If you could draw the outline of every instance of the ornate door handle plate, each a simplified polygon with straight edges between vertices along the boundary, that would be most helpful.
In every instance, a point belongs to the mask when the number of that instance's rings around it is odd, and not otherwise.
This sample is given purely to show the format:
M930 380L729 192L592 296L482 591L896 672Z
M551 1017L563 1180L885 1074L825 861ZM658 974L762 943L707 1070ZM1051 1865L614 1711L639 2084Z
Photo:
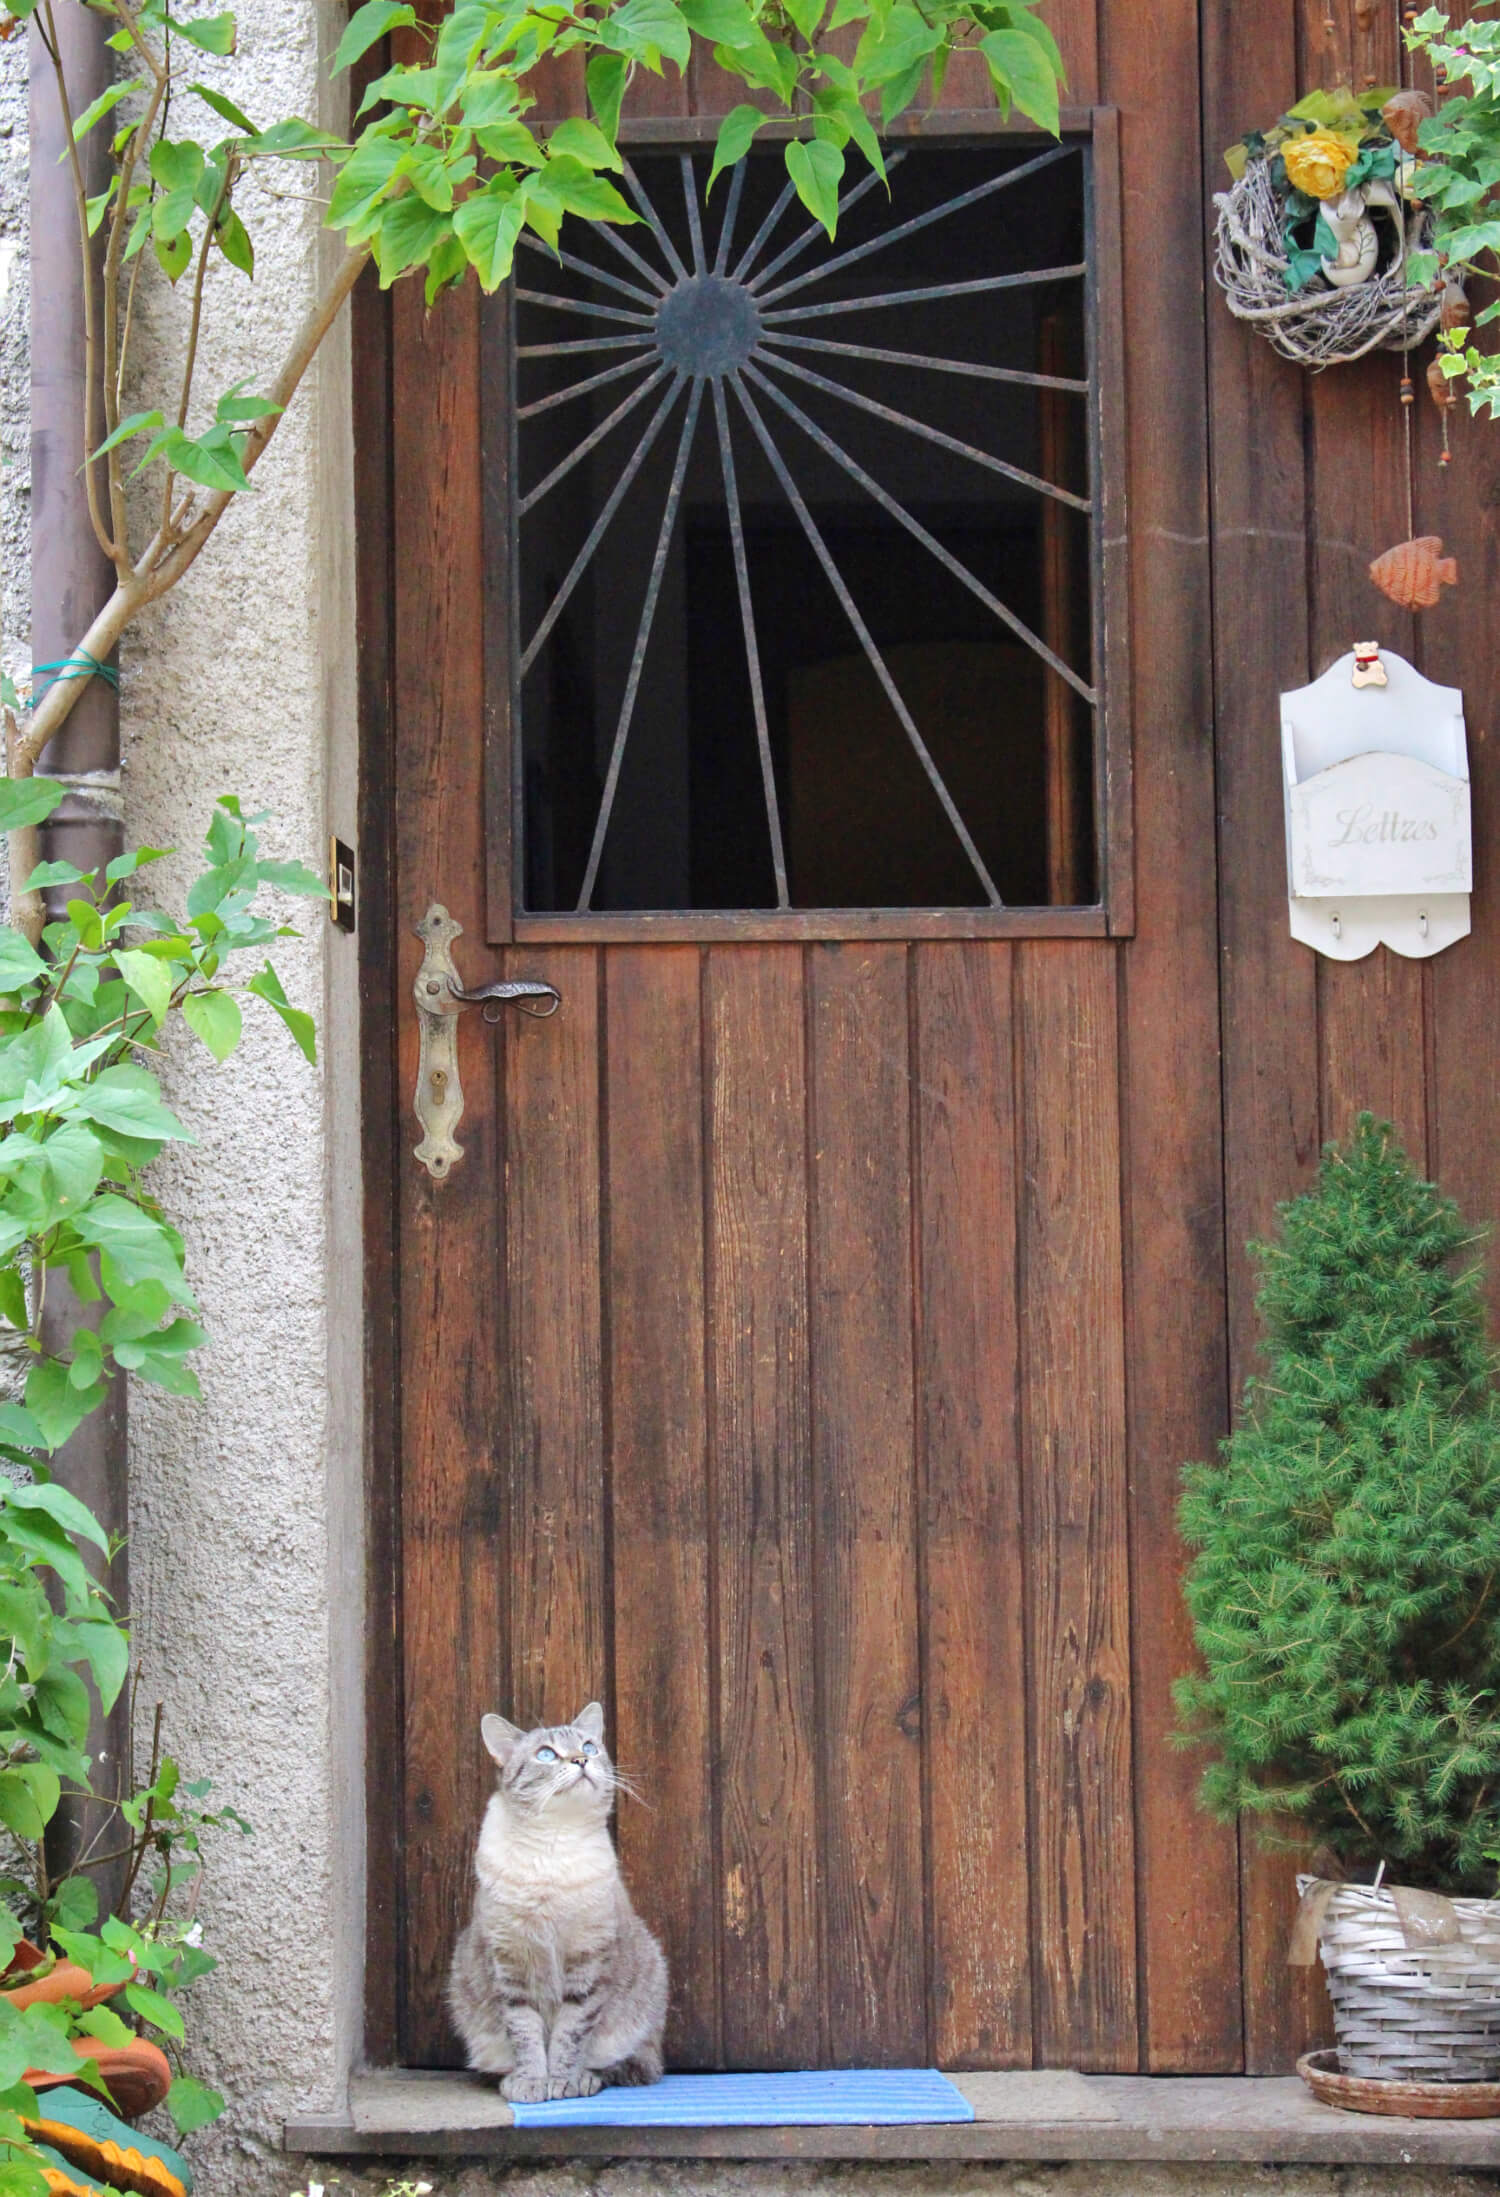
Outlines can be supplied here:
M485 1022L497 1023L505 1004L515 1004L523 1012L544 1017L555 1013L562 1001L556 987L539 980L511 980L467 990L461 983L450 950L463 928L441 904L434 903L414 929L426 949L413 989L421 1036L415 1109L424 1133L414 1153L434 1179L443 1180L464 1152L454 1135L464 1107L457 1057L457 1023L463 1007L480 1004Z

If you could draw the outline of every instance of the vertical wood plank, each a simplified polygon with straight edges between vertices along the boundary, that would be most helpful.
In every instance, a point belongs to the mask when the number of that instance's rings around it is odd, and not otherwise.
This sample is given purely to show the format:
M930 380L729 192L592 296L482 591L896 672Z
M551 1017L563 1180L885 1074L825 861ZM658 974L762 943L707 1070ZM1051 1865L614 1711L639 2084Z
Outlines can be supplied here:
M813 1523L809 1442L806 1113L802 955L795 946L726 947L705 954L704 995L709 1152L709 1372L722 1866L721 1962L724 2060L732 2068L813 2066L825 2057L816 1762Z
M508 1500L511 1699L504 1712L520 1724L566 1721L592 1698L610 1703L608 1582L606 1577L601 1325L598 955L581 947L532 952L511 948L505 955L506 977L543 977L562 993L561 1009L546 1020L516 1015L503 1026L506 1133L504 1176L507 1403L500 1435Z
M911 2064L927 2051L920 1755L921 1716L914 1503L907 947L897 945L812 946L808 961L813 1186L811 1200L811 1305L818 1586L815 1610L823 1787L823 1894L827 1920L830 2057L840 2064Z
M920 945L913 950L917 1143L915 1166L919 1256L918 1435L925 1654L922 1674L932 1935L932 2051L942 2067L1028 2067L1032 2059L1028 1849L1025 1784L1024 1564L1021 1527L1015 1217L1017 1190L1012 1058L1011 948L993 941Z
M404 1771L403 1903L408 1961L401 2053L410 2065L447 2064L457 2055L440 1998L450 1949L469 1894L470 1852L489 1784L477 1726L501 1679L503 1592L494 1435L499 1416L498 1271L495 1240L499 1138L490 1048L464 1047L463 1189L432 1181L412 1157L417 1028L408 1002L421 951L411 929L432 899L443 897L474 942L483 940L481 575L475 291L459 288L429 317L415 286L395 292L393 440L396 594L395 625L398 1091L402 1112L397 1157L402 1296L402 1460ZM475 982L488 974L470 953Z
M663 1940L673 1984L666 2059L675 2068L710 2068L719 2060L706 1408L705 1400L703 1107L699 951L692 946L606 949L607 1050L606 1264L613 1611L614 1755L649 1806L622 1801L618 1829L622 1866L636 1906Z
M1218 1079L1215 817L1208 498L1208 433L1197 105L1199 30L1196 6L1159 0L1145 11L1108 4L1101 29L1110 59L1109 98L1120 107L1124 333L1134 723L1136 934L1121 948L1121 1134L1125 1197L1135 1802L1141 2065L1155 2072L1226 2071L1242 2059L1237 1834L1202 1815L1195 1799L1202 1764L1175 1748L1172 1683L1192 1662L1192 1634L1179 1588L1184 1559L1174 1523L1182 1463L1211 1453L1227 1419L1221 1106ZM1181 120L1165 139L1158 119L1170 111ZM1170 385L1171 405L1153 400Z
M1221 1006L1231 1398L1237 1400L1258 1357L1253 1272L1244 1244L1271 1229L1276 1202L1307 1186L1316 1167L1319 1135L1315 956L1289 938L1286 913L1277 695L1309 677L1307 530L1310 519L1304 448L1304 376L1212 298L1208 308L1214 576L1214 650L1218 756ZM1252 1827L1242 1827L1241 1885L1246 2073L1285 2072L1326 2027L1326 1996L1319 1975L1285 1967L1286 1934L1295 1902L1295 1858L1261 1844ZM1294 0L1274 0L1259 11L1253 39L1234 0L1207 0L1202 12L1205 187L1220 188L1222 147L1284 108L1288 84L1300 84ZM1255 846L1277 850L1271 862L1246 858Z
M1418 406L1417 532L1439 532L1459 563L1460 583L1444 606L1425 613L1419 622L1417 662L1428 677L1463 689L1470 763L1475 890L1470 937L1426 963L1431 998L1432 1082L1429 1097L1429 1166L1472 1223L1493 1226L1500 1218L1500 1135L1496 1134L1496 1090L1500 1083L1500 786L1495 767L1500 748L1500 625L1492 611L1500 590L1500 440L1491 420L1457 412L1452 423L1453 464L1439 469L1440 431L1425 400ZM1492 1327L1500 1320L1500 1247L1492 1237L1488 1254Z
M403 1161L398 1123L396 931L392 793L394 763L393 505L390 300L369 269L351 298L352 342L363 368L353 382L356 537L356 607L360 741L358 813L360 1042L364 1231L367 1524L366 1813L366 2048L373 2065L397 2061L404 1950L398 1876L402 1837L400 1495L400 1246L395 1186Z
M1309 376L1310 463L1315 522L1312 559L1313 667L1315 673L1370 633L1410 661L1415 650L1415 618L1378 594L1367 567L1382 550L1408 537L1404 423L1399 391L1401 360L1383 352L1355 363L1336 377ZM1381 947L1353 964L1318 957L1322 1138L1345 1139L1358 1112L1366 1107L1393 1120L1403 1142L1422 1165L1426 1146L1422 965ZM1300 0L1303 49L1309 61L1340 70L1328 83L1396 82L1399 63L1395 10L1363 8L1354 0ZM1413 378L1425 403L1424 364L1418 361Z
M1040 2064L1103 2070L1136 2066L1137 2029L1119 1151L1115 955L1092 944L1029 943L1017 949L1020 1108L1024 1184L1021 1209L1021 1339L1025 1536L1030 1562L1028 1622L1035 2038Z

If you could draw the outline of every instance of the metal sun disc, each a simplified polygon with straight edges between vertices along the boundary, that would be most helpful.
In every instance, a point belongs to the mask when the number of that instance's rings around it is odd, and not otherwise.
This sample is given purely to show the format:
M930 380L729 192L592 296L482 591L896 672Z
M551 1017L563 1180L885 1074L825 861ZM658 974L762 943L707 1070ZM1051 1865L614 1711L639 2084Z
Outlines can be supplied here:
M662 358L677 371L697 378L716 377L735 372L753 355L761 333L761 317L755 300L743 283L714 274L698 274L678 284L661 303L656 312L655 339Z

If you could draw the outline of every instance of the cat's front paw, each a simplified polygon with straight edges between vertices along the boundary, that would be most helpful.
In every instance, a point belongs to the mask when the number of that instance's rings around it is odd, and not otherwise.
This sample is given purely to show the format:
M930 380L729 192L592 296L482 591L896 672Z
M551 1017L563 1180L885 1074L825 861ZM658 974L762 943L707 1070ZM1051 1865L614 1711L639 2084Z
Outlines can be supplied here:
M584 2070L572 2077L551 2077L548 2081L545 2094L548 2098L557 2099L576 2097L589 2097L599 2092L604 2087L600 2077L591 2071Z
M540 2102L558 2093L550 2086L547 2076L532 2076L510 2073L503 2078L500 2085L501 2094L510 2102Z

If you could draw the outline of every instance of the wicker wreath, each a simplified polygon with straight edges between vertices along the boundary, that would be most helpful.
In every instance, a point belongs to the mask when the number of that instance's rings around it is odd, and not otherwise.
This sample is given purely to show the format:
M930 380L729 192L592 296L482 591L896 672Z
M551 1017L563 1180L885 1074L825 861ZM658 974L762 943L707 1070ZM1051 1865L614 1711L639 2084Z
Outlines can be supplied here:
M1253 324L1284 357L1313 370L1354 360L1376 349L1415 349L1438 324L1441 300L1433 289L1408 283L1399 250L1365 282L1339 289L1318 280L1299 294L1288 294L1285 278L1289 263L1282 243L1282 208L1265 159L1251 159L1230 191L1214 198L1218 211L1215 274L1234 317ZM1424 247L1431 241L1432 215L1423 215L1419 243Z

